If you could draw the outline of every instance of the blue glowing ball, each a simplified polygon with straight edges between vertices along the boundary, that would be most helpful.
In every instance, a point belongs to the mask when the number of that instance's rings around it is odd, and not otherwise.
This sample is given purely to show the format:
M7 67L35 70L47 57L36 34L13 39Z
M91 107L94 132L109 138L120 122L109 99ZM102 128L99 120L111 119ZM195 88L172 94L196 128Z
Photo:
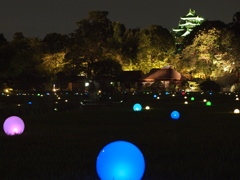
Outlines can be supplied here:
M181 114L177 111L172 111L171 116L172 119L179 119L180 115Z
M142 109L142 108L141 104L137 104L139 103L135 104L134 103L133 110L136 111L141 111Z
M96 168L98 175L99 176L101 180L140 180L142 177L144 173L145 169L145 162L143 154L141 152L136 146L129 142L123 141L116 141L107 145L102 149L97 158L96 164Z

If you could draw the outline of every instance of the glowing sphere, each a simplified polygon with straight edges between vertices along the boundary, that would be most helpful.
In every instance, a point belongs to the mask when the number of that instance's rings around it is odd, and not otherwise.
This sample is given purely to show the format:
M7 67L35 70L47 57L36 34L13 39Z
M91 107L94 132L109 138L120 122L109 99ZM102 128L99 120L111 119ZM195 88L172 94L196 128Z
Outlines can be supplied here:
M191 97L191 100L194 101L196 99L193 97Z
M185 101L184 104L188 104L188 101Z
M239 109L235 109L234 112L234 114L239 114L240 112L240 110Z
M207 102L207 100L205 99L203 99L203 102Z
M10 135L15 135L22 134L24 130L25 126L23 120L20 118L16 116L10 116L12 117L8 117L4 122L3 127L5 134Z
M129 142L123 141L116 141L107 145L102 149L98 155L96 163L96 167L97 173L101 180L140 180L142 177L144 173L145 169L145 162L143 154L141 152L136 146Z
M206 106L211 106L212 105L210 101L207 101L206 104Z
M172 119L179 119L180 115L181 114L177 111L172 111L171 116Z
M236 100L238 101L239 99L237 96Z
M145 108L146 110L150 110L150 106L146 106Z
M142 108L141 104L137 104L139 103L135 104L134 103L133 110L136 111L141 111L142 109Z

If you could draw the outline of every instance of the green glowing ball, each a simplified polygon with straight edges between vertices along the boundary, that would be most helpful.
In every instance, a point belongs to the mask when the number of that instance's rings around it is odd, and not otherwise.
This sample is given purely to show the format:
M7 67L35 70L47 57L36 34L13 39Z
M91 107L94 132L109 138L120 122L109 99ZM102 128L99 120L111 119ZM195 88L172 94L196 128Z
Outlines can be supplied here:
M206 106L211 106L213 104L209 101L207 101L206 104Z

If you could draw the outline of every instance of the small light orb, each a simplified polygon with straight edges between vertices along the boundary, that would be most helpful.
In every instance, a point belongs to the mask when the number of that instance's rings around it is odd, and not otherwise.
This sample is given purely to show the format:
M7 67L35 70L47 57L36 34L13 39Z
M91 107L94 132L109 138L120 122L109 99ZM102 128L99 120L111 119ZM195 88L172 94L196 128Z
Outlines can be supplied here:
M168 92L164 93L167 95L170 93Z
M207 102L207 99L203 99L203 102Z
M33 104L31 103L33 102L28 102L29 105Z
M187 99L187 96L184 96L184 99Z
M96 162L96 167L97 173L101 180L140 180L142 177L144 173L145 169L145 162L144 157L140 150L136 146L129 142L123 141L117 141L110 143L103 148L98 155Z
M237 97L236 100L237 101L240 99Z
M193 97L191 97L191 101L194 101L196 99Z
M158 97L156 96L158 95L153 95L154 98Z
M187 93L183 92L180 94L184 95Z
M188 101L185 101L184 104L188 104Z
M141 104L136 103L135 105L134 103L133 110L136 111L141 111L142 109L142 108Z
M240 110L239 109L235 109L234 112L234 114L239 114L240 112Z
M146 106L145 108L146 110L150 110L150 106Z
M157 98L158 99L160 99L159 95Z
M22 119L16 116L11 116L7 118L4 122L3 127L5 134L10 135L15 135L22 134L24 130L25 126L25 125Z
M173 97L175 97L175 94L172 94Z
M180 115L181 114L177 111L172 111L171 116L172 119L179 119Z
M213 104L209 101L207 101L206 104L206 106L211 106Z

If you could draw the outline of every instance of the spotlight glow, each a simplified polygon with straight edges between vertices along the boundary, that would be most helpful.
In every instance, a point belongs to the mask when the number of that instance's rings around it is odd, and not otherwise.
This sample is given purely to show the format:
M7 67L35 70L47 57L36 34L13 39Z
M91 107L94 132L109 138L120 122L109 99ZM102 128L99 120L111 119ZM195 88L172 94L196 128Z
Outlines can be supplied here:
M100 152L97 158L96 165L96 167L97 173L101 180L140 180L142 177L144 173L145 169L145 162L143 154L141 152L136 146L129 142L123 141L115 141L105 146Z
M172 119L179 119L180 115L181 114L177 111L172 111L171 116Z
M141 111L142 109L142 108L141 104L137 103L138 104L134 104L133 109L135 111Z
M10 116L12 117L8 117L4 122L3 127L5 134L10 135L15 135L22 134L25 128L25 127L24 123L22 119L16 116Z

